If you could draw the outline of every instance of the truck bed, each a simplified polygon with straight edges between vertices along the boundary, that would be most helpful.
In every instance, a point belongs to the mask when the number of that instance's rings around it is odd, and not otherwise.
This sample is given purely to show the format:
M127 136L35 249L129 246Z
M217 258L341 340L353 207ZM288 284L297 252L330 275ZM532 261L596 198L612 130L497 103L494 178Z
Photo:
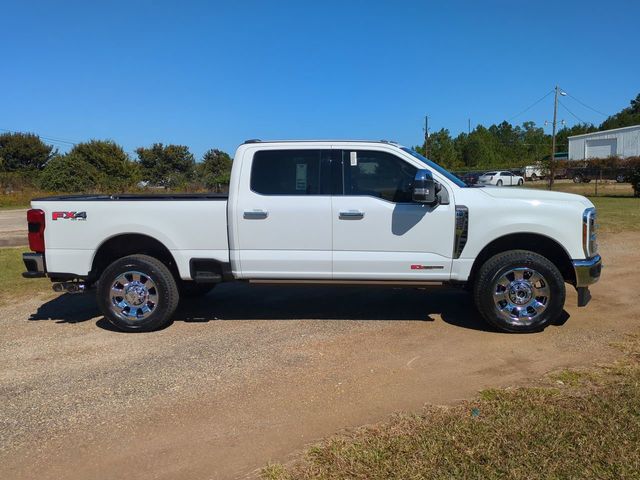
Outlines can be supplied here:
M33 201L153 201L182 200L228 200L228 193L206 193L154 194L136 194L124 193L122 194L113 194L109 195L105 194L64 195L43 197L33 199Z

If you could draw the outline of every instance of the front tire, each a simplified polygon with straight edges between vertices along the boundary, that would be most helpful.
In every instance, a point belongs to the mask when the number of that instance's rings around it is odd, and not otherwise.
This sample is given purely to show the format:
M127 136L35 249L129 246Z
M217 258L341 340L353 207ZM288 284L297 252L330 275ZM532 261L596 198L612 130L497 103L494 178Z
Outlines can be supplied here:
M518 186L522 186L524 182L522 179L519 179L517 184Z
M512 250L492 256L479 268L474 286L474 299L477 309L488 323L503 331L525 333L540 331L559 317L563 310L565 299L565 289L564 280L558 268L546 258L533 252L524 250Z
M499 187L501 187L503 184L502 180L498 180L496 184Z
M108 266L101 275L97 289L97 302L104 316L109 322L122 331L150 331L160 329L169 323L179 301L179 294L175 278L165 264L155 258L145 255L130 255L117 260Z

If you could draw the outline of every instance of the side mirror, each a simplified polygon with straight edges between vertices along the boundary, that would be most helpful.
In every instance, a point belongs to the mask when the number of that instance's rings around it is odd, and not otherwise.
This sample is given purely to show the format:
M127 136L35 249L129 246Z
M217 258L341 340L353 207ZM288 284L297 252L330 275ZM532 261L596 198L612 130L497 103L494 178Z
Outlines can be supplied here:
M412 197L413 201L419 203L423 203L432 205L436 203L437 199L436 185L431 172L426 169L421 169L417 171L414 181Z

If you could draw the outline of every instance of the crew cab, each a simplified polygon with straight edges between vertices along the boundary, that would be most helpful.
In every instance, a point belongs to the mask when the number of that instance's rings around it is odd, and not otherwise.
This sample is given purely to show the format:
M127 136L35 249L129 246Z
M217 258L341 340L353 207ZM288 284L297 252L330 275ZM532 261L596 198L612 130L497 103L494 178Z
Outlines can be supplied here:
M28 214L30 253L24 253L25 277L50 277L56 291L77 292L95 290L102 313L114 326L127 331L155 330L169 323L181 296L204 295L220 282L235 281L274 283L380 284L421 286L436 285L467 286L481 315L493 326L509 332L530 332L542 329L560 316L565 300L565 282L577 289L579 307L587 304L590 298L588 286L599 279L602 266L596 243L596 212L592 203L582 196L538 190L471 187L438 165L410 149L392 142L334 141L251 141L240 145L234 157L228 195L77 195L34 199Z

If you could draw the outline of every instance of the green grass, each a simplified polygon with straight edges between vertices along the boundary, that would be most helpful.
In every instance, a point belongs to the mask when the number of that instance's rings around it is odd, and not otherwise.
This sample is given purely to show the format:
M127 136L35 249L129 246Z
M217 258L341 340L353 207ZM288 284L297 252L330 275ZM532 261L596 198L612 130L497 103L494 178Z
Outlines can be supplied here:
M640 231L640 198L626 197L589 197L596 207L598 214L598 221L600 231L610 233L618 233L624 231Z
M22 247L20 248L0 248L0 305L3 305L11 301L15 301L16 295L21 296L31 296L37 292L43 292L50 291L51 283L48 279L24 279L21 274L25 269L22 259L22 253L28 249Z
M397 415L387 422L330 438L308 449L302 457L287 465L274 464L263 468L262 478L274 480L303 479L441 479L458 478L491 479L513 478L518 479L573 478L623 479L640 478L640 337L632 337L625 347L625 360L607 368L564 372L549 377L541 387L483 391L476 400L453 407L430 407L420 414Z

